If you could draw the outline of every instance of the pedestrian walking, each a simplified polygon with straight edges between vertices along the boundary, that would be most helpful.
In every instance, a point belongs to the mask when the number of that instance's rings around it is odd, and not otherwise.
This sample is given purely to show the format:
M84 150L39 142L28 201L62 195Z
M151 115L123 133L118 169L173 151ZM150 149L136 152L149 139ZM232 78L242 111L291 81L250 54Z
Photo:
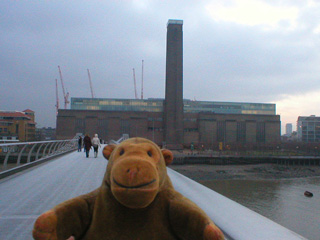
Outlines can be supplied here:
M83 137L79 136L78 143L78 152L81 152L82 148L82 138Z
M87 158L89 157L89 153L92 146L91 139L88 134L86 134L83 140L84 144L84 147L86 152L86 156Z
M94 157L97 158L98 152L98 148L101 147L100 140L98 137L98 133L97 135L96 133L92 139L92 144L94 151Z

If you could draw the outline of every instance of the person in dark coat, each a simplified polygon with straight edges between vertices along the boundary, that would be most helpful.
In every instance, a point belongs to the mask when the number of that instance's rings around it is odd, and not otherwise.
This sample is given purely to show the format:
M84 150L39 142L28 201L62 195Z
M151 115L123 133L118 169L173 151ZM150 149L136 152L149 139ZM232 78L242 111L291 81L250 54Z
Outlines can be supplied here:
M83 140L84 144L84 147L86 151L86 156L88 159L89 155L89 152L92 146L91 139L88 134L86 134Z
M78 152L81 152L82 148L82 138L83 137L79 136L78 143Z

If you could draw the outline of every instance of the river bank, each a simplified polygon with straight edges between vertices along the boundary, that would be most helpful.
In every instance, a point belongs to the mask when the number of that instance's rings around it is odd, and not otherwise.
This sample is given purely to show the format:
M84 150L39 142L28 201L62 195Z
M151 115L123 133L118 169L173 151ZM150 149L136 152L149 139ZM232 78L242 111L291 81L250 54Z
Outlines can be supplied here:
M261 164L239 165L215 165L194 164L190 165L174 165L168 166L172 169L196 181L219 180L233 179L254 180L282 179L297 178L313 177L320 176L320 166L289 166L273 164Z

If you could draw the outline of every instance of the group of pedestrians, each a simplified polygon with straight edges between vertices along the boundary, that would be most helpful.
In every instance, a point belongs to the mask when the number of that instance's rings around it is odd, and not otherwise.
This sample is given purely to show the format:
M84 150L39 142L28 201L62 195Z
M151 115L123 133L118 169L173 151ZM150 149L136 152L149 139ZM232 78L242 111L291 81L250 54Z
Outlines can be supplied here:
M92 147L94 151L94 157L97 158L98 154L98 150L100 146L101 148L100 138L99 140L98 134L95 134L93 138L91 139L89 135L87 133L83 139L81 138L83 137L79 136L78 143L78 152L81 152L82 150L82 145L83 147L87 158L89 157L89 153L91 149Z

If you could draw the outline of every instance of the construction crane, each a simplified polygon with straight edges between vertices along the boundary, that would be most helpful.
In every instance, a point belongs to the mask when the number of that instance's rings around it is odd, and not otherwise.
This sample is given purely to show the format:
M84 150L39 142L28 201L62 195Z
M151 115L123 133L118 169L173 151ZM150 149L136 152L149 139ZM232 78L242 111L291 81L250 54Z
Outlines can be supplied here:
M133 73L134 87L135 99L138 99L137 90L136 85L135 70L133 67Z
M59 80L55 79L56 85L56 106L55 104L56 110L56 115L58 115L59 104L58 89L58 81Z
M94 97L94 96L92 84L91 77L89 69L87 69L89 81L91 91L91 95L93 99Z
M61 71L60 66L58 66L60 78L62 86L63 93L64 99L65 109L67 109L67 105L70 103L68 99L69 95L69 92L65 93L64 83L63 80Z
M142 60L142 76L141 89L141 99L143 99L143 71L144 69L143 68L144 60Z

